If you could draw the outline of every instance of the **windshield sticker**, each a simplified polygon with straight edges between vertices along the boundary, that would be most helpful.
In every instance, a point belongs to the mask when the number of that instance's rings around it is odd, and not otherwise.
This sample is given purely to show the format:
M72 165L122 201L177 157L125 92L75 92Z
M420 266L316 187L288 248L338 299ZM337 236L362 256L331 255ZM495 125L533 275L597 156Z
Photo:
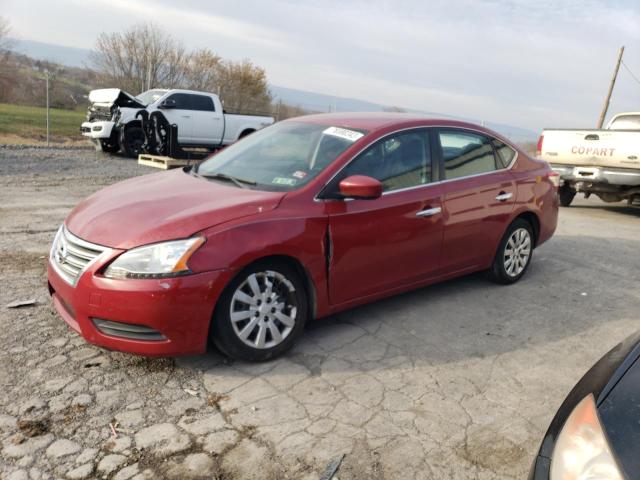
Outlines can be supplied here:
M354 142L358 140L364 136L364 134L360 132L343 128L337 127L329 127L323 131L323 134L328 135L335 136L349 141Z
M275 177L272 181L273 184L284 185L294 186L296 184L297 180L293 178L279 177Z
M293 173L292 176L299 179L302 179L307 176L307 173L303 171L297 171Z

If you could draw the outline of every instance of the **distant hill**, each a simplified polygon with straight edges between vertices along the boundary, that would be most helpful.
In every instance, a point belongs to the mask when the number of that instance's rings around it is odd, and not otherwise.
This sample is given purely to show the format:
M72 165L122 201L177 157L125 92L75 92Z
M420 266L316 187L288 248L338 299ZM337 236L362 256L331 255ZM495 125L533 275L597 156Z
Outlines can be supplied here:
M311 111L322 112L336 111L340 112L351 111L376 111L389 110L392 106L370 102L365 100L333 96L319 93L283 87L275 85L270 85L270 89L276 101L280 100L286 104ZM13 39L14 49L18 52L38 60L45 60L73 67L87 67L89 63L89 56L90 50L26 40ZM484 122L485 126L502 134L515 142L522 143L535 141L539 133L511 125L491 122ZM435 117L463 120L480 123L478 119L453 116L437 112L410 109L400 106L407 111Z

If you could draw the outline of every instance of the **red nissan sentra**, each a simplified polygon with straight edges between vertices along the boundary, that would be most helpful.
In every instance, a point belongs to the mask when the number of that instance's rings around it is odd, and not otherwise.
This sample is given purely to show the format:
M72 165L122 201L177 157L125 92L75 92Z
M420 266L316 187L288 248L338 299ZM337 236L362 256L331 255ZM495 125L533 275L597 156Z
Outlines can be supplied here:
M230 357L256 361L269 359L287 350L303 332L304 322L391 295L483 269L496 281L507 285L520 279L527 270L534 248L550 238L556 227L558 211L557 176L545 162L532 159L500 135L474 124L394 114L372 113L316 115L288 120L262 130L216 154L196 168L157 173L128 180L103 189L79 204L68 217L53 241L48 270L49 288L56 309L67 323L91 343L111 349L146 355L179 355L205 352L208 339Z

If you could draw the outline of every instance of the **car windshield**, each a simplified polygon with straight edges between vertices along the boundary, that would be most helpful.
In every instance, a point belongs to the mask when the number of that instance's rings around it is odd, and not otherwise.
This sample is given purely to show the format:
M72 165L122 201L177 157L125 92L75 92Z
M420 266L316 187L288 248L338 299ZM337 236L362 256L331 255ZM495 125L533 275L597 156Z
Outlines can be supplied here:
M365 131L326 125L290 121L279 123L259 131L215 154L193 171L196 175L227 182L247 188L274 191L288 191L296 189L307 183L314 178L355 142L365 135Z
M166 93L166 90L157 89L153 89L144 92L135 97L138 100L144 105L148 105L154 102L160 98L160 97Z

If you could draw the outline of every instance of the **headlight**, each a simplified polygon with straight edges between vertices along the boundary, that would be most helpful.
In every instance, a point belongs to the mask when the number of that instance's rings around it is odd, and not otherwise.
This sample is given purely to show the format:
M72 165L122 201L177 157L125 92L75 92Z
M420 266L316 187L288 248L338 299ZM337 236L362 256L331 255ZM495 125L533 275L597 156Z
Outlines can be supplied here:
M568 418L557 439L554 449L551 463L550 480L582 480L599 479L622 480L623 476L611 451L604 431L599 420L594 398L591 393L577 405Z
M171 277L190 273L187 262L191 256L206 240L202 237L195 237L189 239L179 240L155 244L132 249L117 257L115 261L109 265L104 274L107 278L134 278L138 279Z

